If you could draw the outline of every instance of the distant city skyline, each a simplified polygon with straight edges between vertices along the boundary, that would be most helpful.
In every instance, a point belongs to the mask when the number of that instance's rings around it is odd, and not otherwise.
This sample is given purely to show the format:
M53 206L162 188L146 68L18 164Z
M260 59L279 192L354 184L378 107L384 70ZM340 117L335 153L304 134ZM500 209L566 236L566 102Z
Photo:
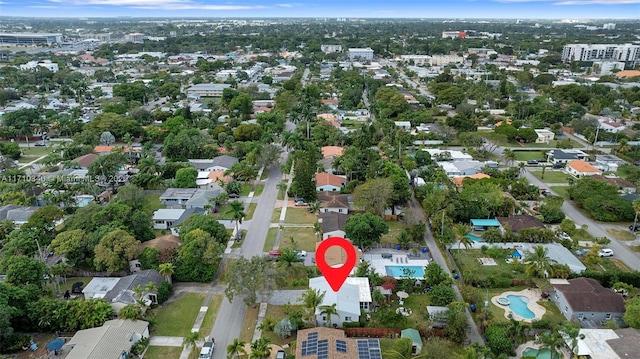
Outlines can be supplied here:
M492 18L561 19L565 18L580 19L636 19L640 17L640 0L401 0L393 1L371 0L316 0L296 2L283 2L287 0L245 0L225 1L203 0L0 0L0 16L59 17L111 17L120 16L143 17L298 17L315 18L319 17L334 18L342 17L349 18Z

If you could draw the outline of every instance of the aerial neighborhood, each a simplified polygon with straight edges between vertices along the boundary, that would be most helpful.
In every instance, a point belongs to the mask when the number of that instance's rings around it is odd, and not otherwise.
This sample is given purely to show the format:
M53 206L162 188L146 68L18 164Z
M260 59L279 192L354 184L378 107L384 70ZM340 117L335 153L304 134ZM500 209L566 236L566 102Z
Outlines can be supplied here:
M640 359L640 193L640 34L637 20L477 20L339 18L165 18L129 17L52 18L0 17L0 358L125 359L252 358L268 359L550 358ZM318 262L339 269L352 258L356 264L337 291ZM347 247L331 246L316 257L322 243L336 237L347 239Z

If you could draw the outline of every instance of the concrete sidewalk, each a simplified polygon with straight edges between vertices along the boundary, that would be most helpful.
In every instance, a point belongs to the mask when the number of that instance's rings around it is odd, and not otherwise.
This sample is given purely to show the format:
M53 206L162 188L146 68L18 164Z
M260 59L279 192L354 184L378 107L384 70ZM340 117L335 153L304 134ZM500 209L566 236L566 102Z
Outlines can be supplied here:
M182 347L184 338L183 337L161 336L151 336L149 339L149 346L175 347Z

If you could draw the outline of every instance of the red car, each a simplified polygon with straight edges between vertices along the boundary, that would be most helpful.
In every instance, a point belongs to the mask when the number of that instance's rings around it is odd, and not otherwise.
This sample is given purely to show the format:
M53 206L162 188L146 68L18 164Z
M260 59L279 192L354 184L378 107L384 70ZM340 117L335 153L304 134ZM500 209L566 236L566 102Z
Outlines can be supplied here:
M275 249L270 251L269 250L268 255L271 257L279 257L281 254L278 249Z

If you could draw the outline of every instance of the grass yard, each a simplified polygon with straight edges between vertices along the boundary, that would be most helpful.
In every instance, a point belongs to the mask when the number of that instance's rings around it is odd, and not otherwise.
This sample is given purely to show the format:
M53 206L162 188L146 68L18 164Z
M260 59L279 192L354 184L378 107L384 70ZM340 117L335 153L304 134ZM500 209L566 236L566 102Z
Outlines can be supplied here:
M153 215L153 212L159 209L164 208L160 201L160 195L146 195L145 198L146 198L146 202L144 206L144 211L150 215Z
M282 232L279 248L290 248L295 247L291 241L292 236L293 237L296 249L304 250L308 252L315 252L316 248L317 236L314 232L313 228L299 228L285 227Z
M640 252L640 245L632 245L627 247L630 247L628 248L635 252Z
M277 236L278 228L274 227L268 229L266 238L265 243L263 249L264 252L268 252L272 250Z
M243 321L242 328L239 339L248 343L251 343L255 329L258 316L259 312L259 308L257 305L255 308L251 307L247 307Z
M184 336L190 332L198 313L204 299L205 295L200 293L187 293L175 301L167 305L160 308L154 315L153 320L155 322L153 334L159 336Z
M248 208L246 212L245 220L249 220L252 219L254 214L257 207L257 203L250 203Z
M242 186L242 188L239 194L241 196L248 196L251 191L253 187L253 185L248 183L244 183Z
M206 313L199 331L200 336L204 337L209 335L211 331L213 326L219 310L224 296L220 294L212 296L211 302L210 302Z
M282 208L277 208L273 211L271 219L271 223L278 223L279 221L280 216L282 211Z
M541 158L545 158L546 156L541 153L541 151L513 151L515 155L517 161L522 161L537 160Z
M542 178L542 171L528 171L533 175L540 180L545 183L568 183L567 179L570 175L561 171L557 171L546 169L544 174L544 178Z
M254 196L256 197L261 195L264 189L264 185L262 184L261 184L257 186L255 192L254 191Z
M537 303L544 307L546 311L542 318L544 320L549 320L554 325L563 323L567 321L558 308L552 301L548 300L537 301Z
M32 156L33 158L32 160L39 157L47 155L53 152L53 149L45 146L43 147L37 146L33 146L33 143L30 148L22 147L20 148L23 156Z
M483 266L477 259L481 257L490 257L487 255L481 253L481 250L473 249L463 249L454 251L454 258L458 258L457 263L466 281L470 280L469 276L474 276L476 280L481 280L485 278L500 280L506 278L525 278L524 272L514 272L514 265L506 263L505 259L513 250L502 250L502 256L495 259L497 265L493 266Z
M152 359L179 359L182 351L182 347L169 347L149 346L143 358Z
M613 269L610 266L611 265L616 268L623 272L631 272L632 270L624 263L618 259L613 258L609 258L609 259L604 261L603 263L607 263L608 261L609 266L604 267L608 269L609 270Z
M385 221L389 228L389 232L381 237L380 243L384 243L397 244L397 238L402 231L406 228L405 222L397 221Z
M611 228L607 228L606 230L609 234L613 235L616 239L624 241L636 240L636 235L628 230L624 230Z
M281 305L273 305L269 304L266 311L265 318L271 318L276 323L283 319L288 318L288 314L289 312L297 310L303 313L305 313L301 305ZM294 333L289 337L283 338L277 335L275 335L273 331L263 331L261 336L268 338L272 344L275 344L281 346L285 344L290 344L296 339L296 335Z
M553 140L548 143L527 143L522 145L521 148L555 148L559 141L555 140ZM581 148L582 146L581 144L573 140L570 140L573 147L571 148ZM568 138L563 138L563 144L567 139Z
M270 171L269 169L265 168L262 173L261 178L260 176L260 180L265 180L269 177Z
M68 277L67 279L66 277L66 282L61 282L60 285L60 292L63 293L67 290L71 291L73 284L77 282L83 282L83 288L94 278L92 277Z
M217 207L217 212L211 211L210 214L214 219L218 220L222 219L231 220L233 215L225 213L230 210L230 205L227 203L226 205Z
M561 197L567 199L569 198L568 189L569 191L570 186L550 186L549 188L556 193Z
M299 224L306 224L313 225L317 220L317 215L309 212L308 208L287 208L285 219L284 223Z

